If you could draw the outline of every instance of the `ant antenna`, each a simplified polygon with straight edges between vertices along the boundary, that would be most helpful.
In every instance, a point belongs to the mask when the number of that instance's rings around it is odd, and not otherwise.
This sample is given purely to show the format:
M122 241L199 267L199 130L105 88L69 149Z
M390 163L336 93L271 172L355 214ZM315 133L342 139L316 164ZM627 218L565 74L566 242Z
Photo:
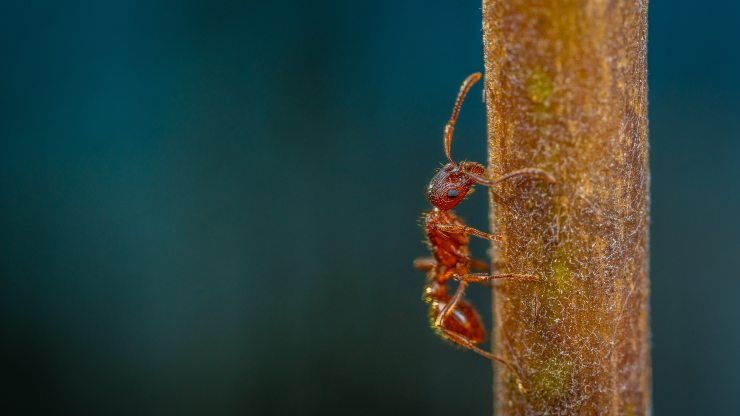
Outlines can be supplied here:
M470 74L463 82L460 88L453 110L451 117L444 129L444 142L445 154L450 163L454 163L451 157L451 153L450 151L452 138L455 124L457 120L461 105L467 93L474 84L479 81L481 77L481 73L477 72L476 73Z

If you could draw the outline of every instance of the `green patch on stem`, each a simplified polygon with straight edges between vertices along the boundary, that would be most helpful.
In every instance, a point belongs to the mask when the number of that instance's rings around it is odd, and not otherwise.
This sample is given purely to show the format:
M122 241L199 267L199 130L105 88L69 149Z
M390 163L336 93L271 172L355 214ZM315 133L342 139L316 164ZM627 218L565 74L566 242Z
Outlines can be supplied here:
M553 356L542 362L541 367L536 369L535 374L530 380L533 397L550 401L558 399L562 397L567 393L571 386L573 378L573 363L560 357Z
M573 276L572 272L568 266L568 254L566 246L560 246L554 254L552 269L553 274L552 275L553 289L560 293L567 292L572 288L573 280Z
M535 68L528 78L526 86L529 99L536 104L545 104L552 93L553 89L553 84L549 75L540 68Z
M553 270L553 280L559 290L566 290L570 288L572 283L572 275L570 270L561 260L555 263Z
M539 322L544 328L555 328L561 326L567 302L564 302L564 294L571 292L573 287L573 272L569 267L567 261L567 247L560 246L554 253L551 268L551 272L550 276L542 287L542 296L539 298L542 303L544 313L542 314L542 318Z

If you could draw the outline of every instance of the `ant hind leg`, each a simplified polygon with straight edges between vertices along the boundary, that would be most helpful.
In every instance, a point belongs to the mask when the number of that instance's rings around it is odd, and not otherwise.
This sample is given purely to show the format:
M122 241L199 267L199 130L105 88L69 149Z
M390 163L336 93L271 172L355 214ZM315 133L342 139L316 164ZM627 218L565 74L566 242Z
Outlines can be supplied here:
M434 322L434 326L453 342L473 351L489 360L497 362L505 366L510 373L516 378L518 387L521 392L526 392L516 369L506 360L480 348L464 335L449 329L444 326L444 322L456 309L462 298L467 285L467 281L461 281L455 293L451 299L438 314Z
M436 267L437 263L435 259L430 257L422 257L414 260L413 264L415 268L424 271L428 271L433 269Z
M475 259L470 259L470 267L475 270L483 271L490 270L490 264L487 262L481 260Z

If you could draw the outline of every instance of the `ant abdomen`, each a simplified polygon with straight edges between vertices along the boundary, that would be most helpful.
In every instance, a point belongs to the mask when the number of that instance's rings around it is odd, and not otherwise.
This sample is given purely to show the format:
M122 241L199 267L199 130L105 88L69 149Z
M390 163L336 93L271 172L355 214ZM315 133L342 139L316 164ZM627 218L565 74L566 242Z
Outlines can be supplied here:
M473 306L464 300L460 300L456 305L454 310L449 315L441 324L441 327L453 333L458 334L466 338L469 343L476 344L480 344L485 340L486 332L482 324L481 318ZM434 329L434 323L442 310L451 300L451 296L445 296L430 302L429 310L429 318ZM451 341L456 342L456 340L452 339L443 331L438 331L442 337Z

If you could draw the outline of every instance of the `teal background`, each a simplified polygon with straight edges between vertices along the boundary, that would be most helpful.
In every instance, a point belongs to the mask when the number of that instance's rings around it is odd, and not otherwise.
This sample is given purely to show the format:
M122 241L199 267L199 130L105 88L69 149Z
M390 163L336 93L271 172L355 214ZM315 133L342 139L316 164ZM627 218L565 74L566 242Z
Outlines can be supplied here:
M422 190L442 159L441 132L459 84L468 73L482 69L480 1L264 2L158 1L2 2L0 7L0 351L3 365L0 397L4 414L147 415L341 414L478 415L491 413L490 368L479 357L445 346L427 327L425 306L419 299L424 276L411 268L411 259L425 252L417 220L427 205ZM652 310L655 414L659 415L740 414L740 104L740 3L733 1L697 2L651 1L649 34L650 128L652 176ZM462 158L485 160L485 114L477 88L463 109L454 152ZM487 227L485 192L479 192L460 210L473 226ZM489 308L487 293L472 293L481 310Z

